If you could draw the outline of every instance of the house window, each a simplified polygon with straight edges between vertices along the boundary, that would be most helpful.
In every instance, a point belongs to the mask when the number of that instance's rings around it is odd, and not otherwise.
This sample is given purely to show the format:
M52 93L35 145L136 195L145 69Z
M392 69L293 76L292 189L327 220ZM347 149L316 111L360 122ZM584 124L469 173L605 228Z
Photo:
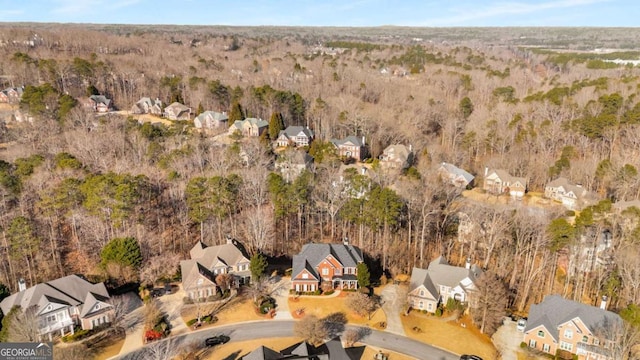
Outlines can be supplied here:
M582 338L582 342L587 343L588 343L588 338L587 336L583 336Z
M548 344L543 344L543 351L549 353L550 351L550 345Z
M420 301L419 304L419 309L423 309L424 307L424 305L423 301Z
M432 303L428 303L428 310L432 310L433 306L433 304Z
M593 343L595 345L599 345L599 340L598 338L594 338Z
M196 283L198 285L202 285L203 283L203 279L201 278L199 278Z
M341 275L341 269L337 268L335 270L335 275Z
M323 268L322 271L322 275L329 275L329 269L327 268Z
M529 343L529 347L534 348L536 348L537 343L536 340L532 339L530 339Z
M566 329L564 332L564 337L568 339L572 339L573 333L573 331L569 329Z
M422 298L425 294L424 290L420 290L420 295Z
M537 334L538 336L539 337L544 338L545 334L544 335L544 331L540 330L540 332L539 330Z
M303 279L308 279L308 274L307 273L303 273L302 276Z
M561 341L560 344L560 348L564 350L571 351L572 351L572 344L567 342Z

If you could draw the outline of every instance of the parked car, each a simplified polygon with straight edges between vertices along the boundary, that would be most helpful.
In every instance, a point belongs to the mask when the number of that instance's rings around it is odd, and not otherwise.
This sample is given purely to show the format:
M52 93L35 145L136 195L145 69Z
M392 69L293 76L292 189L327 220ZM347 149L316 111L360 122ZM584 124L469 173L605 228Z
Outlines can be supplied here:
M155 288L151 290L150 295L155 298L163 296L165 293L164 289L156 288Z
M227 343L230 339L230 337L225 335L219 335L212 337L208 338L205 340L205 344L207 347L211 347L217 345Z
M527 319L526 318L522 318L518 320L516 327L518 331L523 332L525 328L527 323Z
M460 360L482 360L482 358L476 355L462 355L460 358Z

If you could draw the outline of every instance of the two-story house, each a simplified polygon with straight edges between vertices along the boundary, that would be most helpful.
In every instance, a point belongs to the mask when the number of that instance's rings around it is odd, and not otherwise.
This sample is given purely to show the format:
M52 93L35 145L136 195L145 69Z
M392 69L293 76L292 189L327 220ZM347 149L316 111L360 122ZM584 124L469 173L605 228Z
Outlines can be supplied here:
M457 167L449 163L442 162L437 171L440 177L445 181L451 183L451 184L460 188L465 188L468 186L472 185L475 177L471 174L465 170Z
M380 164L385 167L395 169L403 170L408 168L412 165L413 159L413 155L412 146L407 146L400 144L393 144L384 149L382 154L379 156Z
M530 309L527 323L524 332L524 342L530 347L546 353L556 355L556 350L560 349L576 355L582 360L613 360L610 349L613 345L613 330L621 324L621 318L616 314L606 310L606 298L602 302L600 308L565 299L558 295L547 295L541 303L532 305Z
M114 307L108 302L109 295L103 283L93 284L75 275L71 275L44 283L43 282L27 288L23 279L19 282L19 292L11 295L3 300L0 304L0 308L5 315L15 306L19 306L22 311L33 311L38 322L38 329L41 338L47 338L51 341L53 336L58 334L62 336L74 333L74 326L79 326L83 329L89 330L95 327L113 321Z
M357 289L357 264L364 262L362 251L357 247L349 244L346 241L342 244L326 244L312 243L304 245L300 253L293 256L292 277L292 289L296 291L305 292L310 292L322 289Z
M205 111L194 118L194 126L198 129L213 129L224 126L228 123L228 116L225 112Z
M248 137L257 137L261 135L265 131L268 129L268 122L261 119L252 118L248 118L243 120L237 120L230 126L229 131L229 136L237 131L243 136Z
M101 113L105 113L113 110L112 101L106 97L102 95L92 95L88 98L86 98L79 100L83 107L91 111Z
M10 87L0 91L0 103L16 103L20 102L22 95L24 91L24 87Z
M187 106L177 102L174 102L165 108L163 114L164 117L171 120L190 120L191 116L191 108L187 107Z
M148 97L142 97L137 103L132 106L131 111L132 114L150 114L158 116L162 114L163 110L162 105L163 107L162 101L157 98L154 100Z
M278 147L294 146L299 147L304 146L308 146L314 138L314 134L312 130L307 127L299 126L289 126L284 130L280 131L279 135L276 141Z
M278 154L278 155L274 165L274 169L281 174L285 181L290 182L294 180L305 171L314 171L314 158L304 151L300 151L293 149L288 149Z
M359 161L365 159L367 155L366 148L365 137L359 138L355 136L349 136L344 139L331 139L330 142L336 147L337 155L341 157L357 159L355 160Z
M208 246L199 240L190 251L191 260L184 260L180 262L183 288L189 298L195 300L205 298L216 294L218 286L216 282L216 277L221 274L229 274L233 276L233 286L237 286L250 283L251 274L249 268L250 260L244 249L240 243L233 239L228 238L226 243L222 245Z
M471 259L468 258L464 267L458 267L449 265L445 258L441 256L431 262L427 269L413 268L408 295L408 302L411 307L416 309L428 311L434 313L440 303L445 304L450 298L464 303L468 301L470 292L476 291L475 282L482 273L482 270L474 264L471 264Z
M485 167L485 173L483 189L488 192L496 195L500 195L506 193L515 198L522 198L526 192L528 180L526 178L513 176L504 170L499 169L491 170Z
M588 191L581 186L570 183L569 180L563 177L560 177L548 183L545 187L545 197L551 199L561 202L562 205L568 209L573 210L580 210L588 201Z

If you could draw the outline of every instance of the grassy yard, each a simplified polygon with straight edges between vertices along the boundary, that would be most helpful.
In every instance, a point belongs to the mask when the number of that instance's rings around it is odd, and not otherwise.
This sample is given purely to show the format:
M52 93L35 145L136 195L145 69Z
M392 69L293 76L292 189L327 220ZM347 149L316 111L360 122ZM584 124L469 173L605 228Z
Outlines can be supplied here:
M124 338L110 344L106 345L102 348L98 352L93 360L105 360L114 356L118 355L124 343L125 339Z
M493 359L497 358L497 352L489 337L479 332L470 322L469 318L463 317L461 323L455 321L445 322L440 319L433 316L411 313L409 316L401 316L404 329L407 336L426 343L451 351L458 354L473 354L481 356L484 359ZM420 328L419 332L413 329L416 328Z
M346 298L349 293L343 292L337 297L324 297L321 295L317 296L301 297L297 298L289 297L288 305L293 317L296 317L295 311L300 308L304 308L304 314L314 315L320 318L325 317L331 313L342 312L346 314L349 323L361 325L367 325L380 330L379 322L386 322L386 317L383 310L380 308L373 313L370 320L366 317L360 316L349 309L346 304Z
M261 320L265 319L265 316L258 313L255 308L251 300L239 296L227 303L216 315L219 320L210 326L217 326L246 321L257 320ZM197 307L194 305L183 307L181 315L183 321L186 322L197 317ZM216 306L203 304L201 307L201 313L204 314L213 310Z

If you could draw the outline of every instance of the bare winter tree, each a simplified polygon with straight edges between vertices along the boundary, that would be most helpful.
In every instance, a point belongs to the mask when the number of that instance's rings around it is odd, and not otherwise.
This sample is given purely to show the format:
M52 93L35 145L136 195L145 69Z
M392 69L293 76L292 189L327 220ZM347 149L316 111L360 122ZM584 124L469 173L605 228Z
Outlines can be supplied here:
M492 273L487 271L480 276L476 283L477 290L470 294L470 309L474 322L479 328L482 333L493 334L502 321L506 312L508 295L507 288L502 280Z
M12 342L35 342L40 340L40 336L38 327L39 321L36 313L37 309L34 307L29 308L24 311L18 306L13 308L6 316L11 318L11 319L7 335L7 341Z
M164 252L149 259L142 268L140 272L140 278L142 283L146 285L152 285L161 278L167 279L173 277L177 270L175 266L169 264L179 264L180 258L177 254L169 252Z
M108 302L113 308L114 312L111 320L111 324L116 334L123 334L128 326L127 321L127 315L131 313L135 308L141 306L140 301L133 293L127 293L129 294L117 295L111 297Z
M349 309L361 316L367 316L370 321L372 313L379 307L379 302L373 297L366 294L359 292L355 292L357 293L350 294L348 298L346 303Z
M329 334L322 320L313 315L307 315L299 321L294 324L294 334L297 336L302 338L306 341L313 345L319 345L323 343Z

